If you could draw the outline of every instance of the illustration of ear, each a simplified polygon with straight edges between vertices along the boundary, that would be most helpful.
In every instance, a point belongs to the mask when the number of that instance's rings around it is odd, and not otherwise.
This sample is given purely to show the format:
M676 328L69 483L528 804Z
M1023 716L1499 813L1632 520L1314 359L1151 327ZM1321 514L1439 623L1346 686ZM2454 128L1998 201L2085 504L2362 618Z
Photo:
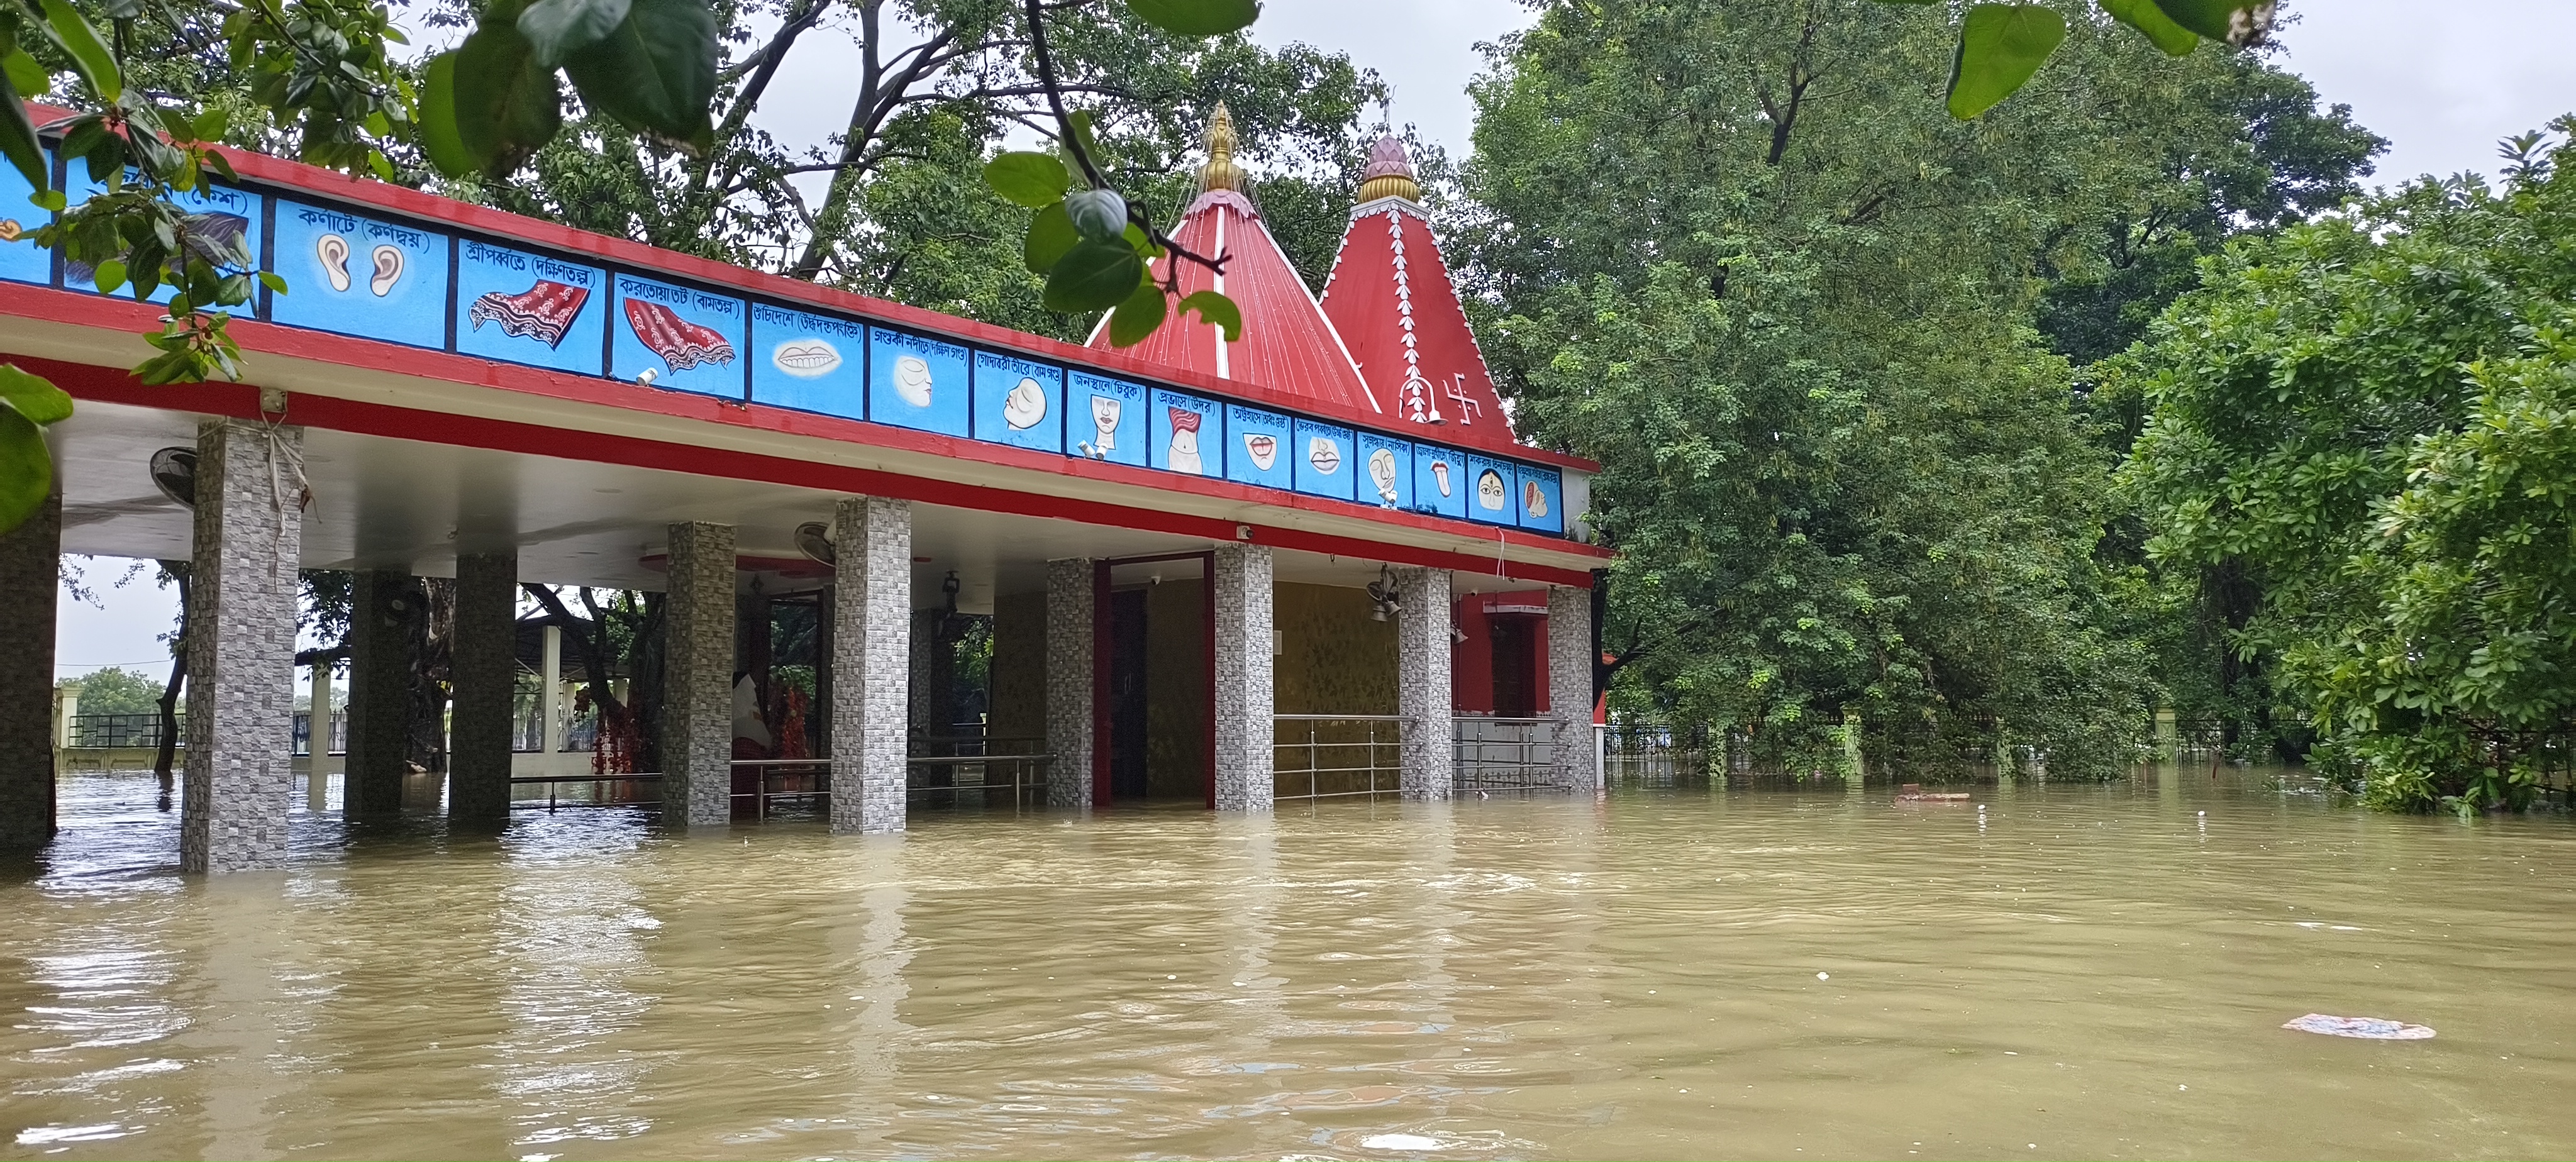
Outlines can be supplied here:
M405 258L402 250L390 244L376 246L371 255L374 271L369 283L371 291L378 297L385 296L398 282L404 270Z
M335 291L344 292L350 289L352 280L347 268L350 247L346 239L336 234L324 234L316 241L316 253L327 279Z

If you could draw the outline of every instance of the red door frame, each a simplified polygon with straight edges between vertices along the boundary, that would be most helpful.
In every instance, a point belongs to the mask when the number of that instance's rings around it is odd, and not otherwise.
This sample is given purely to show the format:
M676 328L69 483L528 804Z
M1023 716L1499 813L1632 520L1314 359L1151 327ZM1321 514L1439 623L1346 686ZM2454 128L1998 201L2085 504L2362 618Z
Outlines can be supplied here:
M1093 582L1093 705L1092 776L1094 809L1111 806L1110 688L1112 635L1110 631L1111 571L1114 566L1180 560L1198 560L1202 566L1203 656L1206 694L1203 736L1203 789L1206 808L1215 808L1215 655L1214 550L1096 559Z

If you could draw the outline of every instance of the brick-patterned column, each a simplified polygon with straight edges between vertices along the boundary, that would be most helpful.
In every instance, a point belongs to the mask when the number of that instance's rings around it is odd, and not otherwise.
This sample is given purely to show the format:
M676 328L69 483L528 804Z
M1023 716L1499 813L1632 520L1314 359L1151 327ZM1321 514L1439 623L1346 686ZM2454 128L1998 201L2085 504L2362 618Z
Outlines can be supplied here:
M909 502L875 497L849 497L838 502L835 515L836 568L831 703L831 829L837 832L894 832L906 829L906 765L911 629L911 517Z
M1096 748L1106 742L1096 738L1096 657L1099 613L1095 561L1086 558L1049 561L1046 615L1046 714L1048 803L1051 807L1092 808Z
M1397 676L1400 723L1400 784L1402 797L1409 800L1444 800L1451 797L1454 780L1454 705L1452 681L1453 613L1450 571L1426 568L1401 568L1394 571L1399 593L1397 624Z
M1552 739L1552 776L1555 783L1577 793L1600 790L1601 777L1593 735L1593 695L1592 678L1595 661L1590 590L1568 587L1550 587L1547 626L1547 670Z
M1215 809L1222 811L1269 811L1275 803L1274 752L1275 706L1273 676L1274 575L1272 550L1265 546L1221 544L1213 554L1215 633L1210 646L1214 653Z
M351 819L389 819L399 815L408 744L407 733L408 674L411 666L409 616L413 580L404 570L366 570L353 573L349 639L351 650L348 735L344 765L344 817Z
M733 526L704 523L670 524L665 619L665 689L662 711L662 818L668 826L722 825L731 819L731 692L735 645L735 532Z
M187 872L221 873L273 866L284 858L294 780L290 758L302 503L300 467L302 428L213 419L198 427L186 689L186 753L182 800L181 867Z
M505 822L509 811L514 697L516 683L515 636L518 572L515 551L493 554L461 554L458 559L455 621L452 654L453 702L450 735L449 815L454 820L489 825Z
M50 495L16 528L0 536L0 642L9 643L0 653L0 851L33 848L47 843L56 831L54 747L56 730L53 696L60 547L60 496Z

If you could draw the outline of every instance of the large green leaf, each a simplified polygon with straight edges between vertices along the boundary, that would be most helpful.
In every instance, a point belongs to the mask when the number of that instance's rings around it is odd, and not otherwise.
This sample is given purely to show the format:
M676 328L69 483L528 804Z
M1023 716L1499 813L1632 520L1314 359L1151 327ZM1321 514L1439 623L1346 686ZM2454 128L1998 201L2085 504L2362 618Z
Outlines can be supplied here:
M1965 121L1982 114L2026 83L2066 37L2065 18L2054 9L2034 4L1980 4L1970 7L1963 22L1946 103L1952 116Z
M0 72L0 151L36 191L42 191L50 187L50 174L41 145L14 82L5 72Z
M1243 323L1239 307L1228 297L1214 290L1202 290L1191 294L1182 299L1179 305L1183 311L1197 314L1201 321L1220 327L1227 342L1240 341Z
M451 177L461 177L482 172L492 159L477 154L467 146L459 127L456 109L454 77L458 52L451 51L434 56L429 63L419 97L418 120L422 145L434 168Z
M1048 206L1061 200L1071 185L1070 173L1062 160L1051 154L1029 151L1010 151L999 154L984 166L987 183L1004 198L1016 204L1034 209Z
M562 125L561 90L554 71L537 62L534 48L516 26L514 11L498 4L454 55L451 101L457 135L466 151L479 161L484 171L500 175L516 169L539 147L554 137Z
M51 80L42 64L15 42L13 37L6 52L0 52L0 69L5 69L7 79L22 97L32 98L41 96L49 91Z
M1081 239L1060 201L1041 210L1033 219L1024 243L1024 263L1033 274L1048 274Z
M2167 55L2177 57L2188 55L2200 43L2198 35L2174 22L2156 5L2155 0L2099 0L2101 8L2115 19L2136 29Z
M53 41L63 50L99 99L112 104L120 100L122 78L113 53L88 20L65 0L43 0L44 27Z
M2240 47L2263 39L2270 32L2276 9L2275 0L2154 0L2155 5L2176 24L2202 36Z
M10 364L0 364L0 400L38 425L49 425L69 418L73 413L73 401L66 393L48 381Z
M1048 310L1071 313L1108 309L1127 301L1136 291L1145 274L1144 260L1125 241L1103 242L1085 240L1073 247L1049 272L1041 304Z
M1150 281L1137 284L1133 293L1115 308L1109 319L1108 334L1113 347L1131 347L1154 333L1166 319L1168 308L1164 290Z
M1256 0L1128 0L1129 7L1140 19L1168 31L1185 35L1212 36L1234 32L1253 24L1261 9Z
M567 57L565 69L585 103L630 127L700 154L712 147L713 129L709 111L717 83L718 33L715 18L699 0L634 0L625 19L606 38Z
M633 0L538 0L521 13L517 21L518 30L532 42L540 62L548 67L559 67L571 53L597 43L612 33L628 17Z
M16 528L42 504L53 483L49 450L38 426L13 409L0 408L0 532Z
M1077 232L1084 238L1099 241L1111 241L1123 238L1129 225L1125 199L1113 189L1093 189L1072 192L1063 199L1067 215Z

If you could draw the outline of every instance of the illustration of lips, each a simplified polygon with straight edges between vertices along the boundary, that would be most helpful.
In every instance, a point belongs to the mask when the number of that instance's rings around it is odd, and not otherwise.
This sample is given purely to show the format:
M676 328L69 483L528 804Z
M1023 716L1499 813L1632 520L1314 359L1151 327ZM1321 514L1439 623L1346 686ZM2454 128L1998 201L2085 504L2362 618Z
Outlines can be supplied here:
M1003 405L1003 417L1007 426L1014 430L1024 430L1034 426L1043 419L1047 412L1047 399L1044 387L1033 378L1023 377L1006 396Z
M637 339L663 359L673 372L689 370L705 363L719 366L731 363L737 354L728 341L717 331L682 319L667 306L629 298L624 303L625 314Z
M1444 460L1435 460L1430 466L1438 492L1443 498L1453 495L1450 473L1450 465Z
M1310 437L1308 463L1321 475L1333 475L1341 465L1342 456L1334 441L1325 437Z
M406 266L406 260L403 250L390 244L380 244L372 250L370 256L373 267L373 273L369 281L369 288L375 296L382 297L388 294L398 282Z
M539 339L551 348L559 345L587 302L589 289L540 279L528 290L514 294L491 291L478 296L466 314L476 331L486 322L497 323L506 336Z
M824 376L842 365L842 356L832 344L816 337L782 342L773 349L772 362L777 369L792 377L810 379Z
M1255 466L1262 471L1269 471L1275 463L1277 450L1277 440L1272 435L1256 433L1246 433L1243 438L1247 452Z
M933 381L932 372L925 359L912 355L905 355L896 359L892 368L893 386L899 398L913 407L927 407L931 404Z
M347 292L352 284L352 278L347 268L347 261L351 249L346 239L337 234L325 233L317 239L315 249L326 279L335 292Z
M1477 476L1477 498L1479 506L1485 510L1499 512L1504 510L1506 502L1506 488L1497 470L1485 469Z
M1540 485L1535 481L1526 481L1524 485L1524 507L1530 517L1544 517L1548 512L1548 506L1545 494Z
M1381 498L1388 503L1395 503L1399 497L1396 488L1397 466L1391 450L1383 447L1372 450L1368 460L1369 473Z

